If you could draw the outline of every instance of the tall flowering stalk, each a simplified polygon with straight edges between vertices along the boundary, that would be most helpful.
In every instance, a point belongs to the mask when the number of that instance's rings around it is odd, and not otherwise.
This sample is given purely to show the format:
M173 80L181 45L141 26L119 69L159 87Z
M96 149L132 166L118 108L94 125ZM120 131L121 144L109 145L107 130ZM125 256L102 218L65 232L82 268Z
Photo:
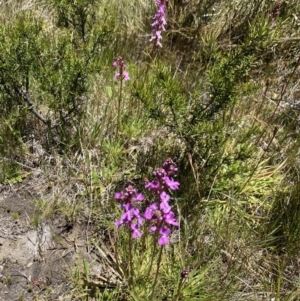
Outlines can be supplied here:
M143 235L154 234L154 247L150 265L147 277L148 277L152 268L154 257L156 257L156 245L161 246L158 255L156 271L152 289L152 300L158 277L162 257L163 247L170 242L170 236L173 227L178 227L179 223L176 219L169 202L171 198L170 192L179 189L179 182L175 181L174 177L178 170L172 159L168 158L162 166L153 172L153 179L150 183L149 179L145 181L145 186L147 193L147 197L145 198L143 194L138 192L132 185L128 185L125 190L115 194L115 199L120 203L119 206L123 211L121 218L114 223L119 228L124 225L129 233L129 266L130 270L129 274L129 284L133 285L133 275L134 271L132 257L132 240L142 236L141 229L142 225L145 225ZM146 199L148 204L143 212L140 211L139 205Z
M124 191L115 193L115 199L119 201L120 203L119 207L123 209L123 213L120 220L116 220L115 224L118 228L125 225L132 231L132 238L136 238L141 237L140 228L144 221L148 221L150 226L149 227L150 232L158 234L158 245L162 246L168 244L170 241L171 228L180 226L169 203L170 199L171 201L170 191L178 190L180 183L174 180L174 176L178 170L173 161L169 158L163 163L162 167L156 169L153 173L154 179L150 182L147 178L145 182L145 188L150 192L149 199L152 201L142 214L137 206L138 203L143 201L145 198L142 193L138 193L132 185L128 185Z
M114 79L119 80L120 83L119 92L118 106L117 113L117 136L118 134L120 123L120 109L122 97L123 83L124 82L130 80L130 78L128 72L124 70L126 70L126 66L125 62L121 56L119 56L116 61L114 61L112 65L116 70L116 72L114 76Z
M118 228L124 225L128 227L128 228L132 233L132 238L142 237L139 230L143 222L142 214L141 216L139 209L136 206L136 204L144 200L144 196L140 193L137 192L135 188L131 184L125 190L121 192L117 192L115 195L115 199L119 201L120 203L119 207L123 209L123 213L120 220L116 220L115 224Z
M162 167L157 169L153 172L154 180L150 182L146 180L145 188L153 192L156 198L156 201L147 207L144 215L145 219L150 221L151 224L150 229L151 232L155 232L159 234L158 244L161 246L169 243L169 236L171 232L171 226L179 226L179 223L176 221L175 216L169 204L171 197L169 191L175 190L179 189L179 182L174 181L172 177L176 174L178 170L173 163L172 159L167 159L164 163Z
M133 286L134 270L132 254L132 239L136 238L141 236L141 232L139 230L142 224L142 217L139 210L136 206L136 203L143 201L144 197L142 194L137 192L135 188L130 184L125 190L121 192L117 192L114 198L120 202L119 207L123 209L123 213L120 220L115 221L115 224L118 228L124 225L127 227L129 234L129 243L128 247L129 247L128 251L129 255L129 273L128 279L129 285Z
M114 78L120 80L121 82L124 81L128 81L130 78L128 72L125 71L126 67L125 62L121 56L119 56L117 60L113 62L112 66L118 70L116 72Z
M146 208L144 216L146 220L150 221L150 231L156 233L155 237L158 237L158 245L161 246L158 257L155 278L153 283L151 299L152 301L157 282L162 256L163 246L169 243L170 239L169 237L171 233L171 227L174 226L179 227L179 222L175 219L175 215L169 204L171 198L169 191L175 190L179 189L179 182L175 181L172 177L177 173L178 169L174 164L173 160L169 158L163 163L162 167L157 169L153 173L154 179L151 183L146 179L145 188L152 192L156 201ZM150 266L149 273L152 267L154 255L154 248Z
M157 10L153 18L153 23L151 24L152 28L152 36L150 40L151 43L152 41L155 48L160 47L162 47L162 42L161 44L162 36L162 32L166 30L166 28L165 28L167 24L166 19L166 12L165 14L166 6L168 0L156 0Z

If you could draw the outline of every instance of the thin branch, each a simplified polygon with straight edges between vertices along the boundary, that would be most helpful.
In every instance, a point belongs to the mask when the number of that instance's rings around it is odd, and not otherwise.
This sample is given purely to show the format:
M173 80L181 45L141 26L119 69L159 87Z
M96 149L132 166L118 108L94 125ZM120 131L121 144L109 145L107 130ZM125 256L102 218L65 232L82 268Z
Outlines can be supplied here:
M22 89L18 87L14 87L17 93L29 106L29 110L41 121L46 125L50 124L49 123L49 120L47 119L43 116L36 110L36 106L31 100L27 92L23 91Z

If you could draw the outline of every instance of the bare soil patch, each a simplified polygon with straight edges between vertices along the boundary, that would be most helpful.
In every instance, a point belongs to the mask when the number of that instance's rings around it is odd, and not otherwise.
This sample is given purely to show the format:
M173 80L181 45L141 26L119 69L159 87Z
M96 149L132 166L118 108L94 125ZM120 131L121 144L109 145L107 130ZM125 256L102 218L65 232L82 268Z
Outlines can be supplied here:
M17 184L12 187L5 185L0 186L0 301L31 300L72 300L72 291L75 285L72 285L71 276L83 259L93 266L94 273L100 273L101 269L101 265L88 242L86 238L86 227L84 219L71 226L67 222L64 217L58 215L45 219L41 219L37 225L32 225L32 220L35 213L35 208L33 200L41 197L30 187L30 180L25 180L26 183Z

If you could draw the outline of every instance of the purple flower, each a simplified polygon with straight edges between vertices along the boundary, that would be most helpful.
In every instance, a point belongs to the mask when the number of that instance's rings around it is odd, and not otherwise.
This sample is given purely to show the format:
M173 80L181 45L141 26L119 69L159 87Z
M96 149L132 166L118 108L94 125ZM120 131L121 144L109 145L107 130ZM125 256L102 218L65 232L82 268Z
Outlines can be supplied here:
M170 195L168 195L164 190L160 195L160 200L163 202L168 202L170 199Z
M179 185L180 183L173 180L173 179L166 176L166 177L163 178L164 182L165 182L169 189L174 190L175 190L179 189Z
M156 179L155 181L146 183L145 188L153 190L158 190L160 186L160 184Z
M119 70L115 73L114 78L122 81L126 81L130 80L130 78L128 72L125 71L126 67L125 63L122 57L120 55L117 60L113 62L112 66Z
M124 210L124 212L121 217L121 219L120 221L116 221L115 224L119 227L124 224L129 224L132 220L136 218L137 219L137 223L139 224L141 223L140 212L139 214L139 209L134 207L129 203L127 203L122 206Z
M158 241L158 244L161 246L165 245L169 243L169 237L167 236L161 236Z
M151 220L153 216L153 212L157 210L158 210L158 206L157 203L154 203L152 204L146 208L144 215L145 219L150 220Z
M157 230L157 226L156 225L152 225L150 228L150 230L151 232L155 232Z
M125 190L125 195L132 195L137 193L136 189L131 185L128 185Z
M164 214L166 214L170 212L171 210L171 208L169 204L167 203L169 202L164 201L166 202L161 202L160 204L160 208Z
M133 199L134 202L139 202L144 200L144 196L140 193L138 193Z
M115 221L116 227L126 226L131 232L132 238L137 238L141 236L140 228L146 219L149 226L149 230L159 236L158 244L162 246L168 244L170 240L169 237L172 227L178 227L179 223L176 219L173 211L169 203L171 199L170 190L177 190L180 183L171 178L178 170L171 158L166 160L161 168L157 168L153 173L154 178L152 182L146 179L145 182L145 187L148 191L152 191L151 195L147 196L147 206L143 214L137 206L137 204L145 199L142 193L138 193L133 185L128 185L123 191L115 193L115 199L120 202L119 206L123 211L120 220ZM117 61L113 64L118 67L118 63ZM152 204L150 201L152 197L153 199Z
M154 179L151 183L147 178L145 181L145 188L149 190L154 192L154 197L156 201L147 207L144 213L144 218L151 223L150 228L150 232L159 232L161 236L160 236L158 244L162 245L169 243L168 233L170 233L170 226L178 227L179 225L176 219L169 202L172 197L168 194L169 190L177 190L179 187L179 182L177 182L172 178L169 177L175 174L178 170L174 163L170 158L166 160L161 168L157 168L153 173Z
M124 71L123 73L124 81L126 81L130 80L130 78L128 72Z
M167 201L163 201L158 204L154 203L147 207L145 211L144 216L145 219L150 221L151 223L150 230L151 232L155 232L159 231L160 235L161 235L158 242L161 245L168 244L169 240L168 236L171 231L169 226L174 226L178 227L179 225L175 218L175 214L171 211L171 208Z
M162 47L162 46L161 42L162 38L161 32L166 30L165 27L167 24L165 17L165 6L168 1L169 0L156 0L156 3L158 7L156 12L153 18L154 20L152 24L151 23L152 29L152 36L149 42L153 42L155 46Z
M169 236L171 232L172 231L168 228L161 227L163 228L160 228L159 232L161 236L160 237L158 241L158 243L160 246L165 245L169 243Z
M168 176L170 176L176 173L177 173L178 169L175 165L172 159L170 158L168 158L163 164L163 168L164 168Z
M117 228L118 228L123 225L122 221L118 220L116 220L115 223L114 223Z
M138 224L136 224L132 223L131 226L131 230L133 231L132 233L132 237L135 238L141 237L141 231L140 233Z
M156 169L153 173L153 175L157 178L164 178L162 177L166 176L166 172L164 168L160 168Z
M120 200L122 200L123 196L121 192L117 192L116 194L115 192L115 199Z
M132 185L128 185L124 191L115 193L115 199L121 201L120 208L122 208L123 212L120 220L115 221L115 224L118 228L125 225L132 231L132 237L135 238L142 236L139 230L143 222L143 218L140 213L139 209L134 206L136 203L144 200L144 196L140 193L137 193L136 189Z
M171 225L176 226L178 227L179 225L180 224L176 221L174 213L171 211L170 211L164 215L164 219L167 224Z

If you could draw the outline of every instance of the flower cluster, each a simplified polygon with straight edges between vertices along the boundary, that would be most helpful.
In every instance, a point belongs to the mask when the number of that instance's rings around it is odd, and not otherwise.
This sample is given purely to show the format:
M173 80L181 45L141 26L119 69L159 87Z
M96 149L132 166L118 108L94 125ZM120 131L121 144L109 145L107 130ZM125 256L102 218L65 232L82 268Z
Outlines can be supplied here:
M275 20L279 13L280 9L282 5L282 2L277 2L271 13L270 12L269 17L271 21L271 26L274 26L275 24Z
M151 23L152 29L152 36L150 40L150 42L153 42L155 46L157 46L162 47L161 40L162 40L162 36L161 33L166 30L165 27L167 23L165 17L165 7L168 0L156 0L156 3L158 7L157 11L154 16L153 18L154 20L152 24Z
M117 60L113 62L112 66L118 70L115 74L114 78L117 79L127 81L130 79L128 72L125 71L126 67L125 63L122 57L120 55Z
M135 203L143 201L144 197L141 193L137 193L136 189L132 185L128 185L124 192L117 192L114 197L120 202L120 206L124 211L121 217L121 220L116 220L115 224L118 228L123 225L127 225L131 229L133 238L141 237L141 233L139 230L143 222L143 219L138 208L135 207Z
M162 167L157 169L153 172L154 178L152 182L146 180L145 187L146 189L154 194L154 202L147 206L143 214L141 214L140 209L136 207L136 203L143 201L144 197L140 192L139 194L131 184L122 192L115 193L115 198L121 203L120 206L123 210L121 220L116 221L115 224L118 228L123 225L127 225L132 232L132 237L136 238L141 236L140 228L144 221L145 220L149 222L150 226L150 231L159 234L158 244L162 246L169 243L169 234L170 236L172 226L179 226L179 224L175 217L175 215L169 203L171 198L169 191L175 190L179 189L179 182L175 181L172 176L174 176L178 170L171 158L167 159L164 163Z
M179 187L179 182L174 181L172 177L178 170L173 163L172 159L167 159L163 164L162 168L159 168L153 172L154 178L153 182L146 181L145 188L154 192L157 197L157 201L152 204L148 207L146 209L144 217L151 222L150 231L154 232L158 232L160 236L158 242L159 245L164 245L169 243L169 236L171 232L170 226L179 226L179 223L176 221L175 216L169 204L171 198L169 194L168 195L169 190L177 190Z

